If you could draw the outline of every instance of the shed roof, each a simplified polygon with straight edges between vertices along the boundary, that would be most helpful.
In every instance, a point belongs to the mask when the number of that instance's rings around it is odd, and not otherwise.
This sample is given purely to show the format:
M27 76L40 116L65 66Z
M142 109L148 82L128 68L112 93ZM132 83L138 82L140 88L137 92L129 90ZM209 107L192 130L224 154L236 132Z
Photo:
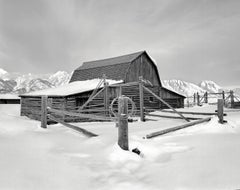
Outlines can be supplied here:
M37 91L31 92L25 94L19 95L23 97L26 96L26 97L33 96L41 96L45 95L54 97L58 96L63 97L67 96L81 93L93 90L95 89L101 80L102 79L94 79L90 80L82 81L77 81L60 86L55 88L51 88ZM109 83L109 85L110 85L122 83L122 81L108 80L105 81ZM104 86L102 85L101 85L100 88Z
M0 99L21 99L17 96L19 95L13 94L0 94Z

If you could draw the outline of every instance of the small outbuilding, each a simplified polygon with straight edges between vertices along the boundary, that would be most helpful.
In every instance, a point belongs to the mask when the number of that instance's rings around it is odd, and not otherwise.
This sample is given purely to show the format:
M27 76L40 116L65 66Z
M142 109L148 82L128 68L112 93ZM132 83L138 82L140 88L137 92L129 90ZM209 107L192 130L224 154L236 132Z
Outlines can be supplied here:
M20 104L20 97L17 96L19 95L11 94L0 94L0 104Z
M135 53L96 61L85 62L78 68L74 71L69 84L56 88L33 92L21 95L21 115L27 116L34 119L40 120L41 102L41 96L46 94L49 98L49 105L56 109L71 111L76 111L88 101L94 91L99 91L103 88L103 84L99 85L104 75L105 82L109 83L105 90L97 95L85 108L91 110L98 108L99 112L93 114L111 114L107 111L112 100L120 94L130 97L136 105L137 110L139 110L140 105L139 84L138 86L139 77L142 77L146 86L163 99L174 108L179 108L184 106L184 96L163 87L160 78L156 64L145 51ZM143 100L145 108L156 109L162 109L167 107L160 102L151 94L145 91ZM80 121L73 117L65 117L61 118L65 121ZM89 113L93 113L90 110Z

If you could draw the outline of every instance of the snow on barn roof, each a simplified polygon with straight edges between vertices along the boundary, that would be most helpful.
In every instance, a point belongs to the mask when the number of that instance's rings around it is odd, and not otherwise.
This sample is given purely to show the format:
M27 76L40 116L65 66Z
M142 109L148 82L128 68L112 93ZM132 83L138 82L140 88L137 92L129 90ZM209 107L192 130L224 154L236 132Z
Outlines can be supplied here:
M13 94L0 94L0 99L21 99L17 96L19 95Z
M91 80L81 81L77 81L69 83L65 85L59 86L60 87L46 89L32 92L20 95L21 96L41 96L45 95L50 96L67 96L85 92L93 90L96 88L102 79L93 79ZM110 83L108 84L110 85L122 83L124 81L118 81L107 79L106 78L106 82ZM103 87L103 83L102 85L99 87Z

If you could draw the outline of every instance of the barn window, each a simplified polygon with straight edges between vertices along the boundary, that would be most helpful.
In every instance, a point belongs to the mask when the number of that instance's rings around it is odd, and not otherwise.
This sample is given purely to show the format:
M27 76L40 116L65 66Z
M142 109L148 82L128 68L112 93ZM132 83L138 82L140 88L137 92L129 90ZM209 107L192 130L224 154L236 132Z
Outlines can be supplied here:
M82 98L77 98L76 101L76 106L79 107L83 105L88 99L88 97L80 97Z
M149 102L153 103L154 102L154 98L153 97L149 97Z

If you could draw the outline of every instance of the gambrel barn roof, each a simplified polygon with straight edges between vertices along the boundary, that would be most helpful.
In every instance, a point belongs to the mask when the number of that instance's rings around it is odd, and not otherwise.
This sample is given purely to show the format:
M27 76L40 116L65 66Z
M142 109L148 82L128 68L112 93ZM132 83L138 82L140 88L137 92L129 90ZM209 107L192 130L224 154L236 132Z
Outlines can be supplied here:
M151 64L155 71L155 75L157 76L158 83L161 85L159 74L158 75L157 67L153 61L146 52L147 51L142 51L134 53L117 57L105 59L87 62L84 62L80 67L75 70L70 81L70 82L77 81L87 80L97 78L102 78L103 74L105 74L107 78L115 80L122 80L126 82L127 72L128 74L131 67L130 67L134 62L142 56L144 55L148 60Z

